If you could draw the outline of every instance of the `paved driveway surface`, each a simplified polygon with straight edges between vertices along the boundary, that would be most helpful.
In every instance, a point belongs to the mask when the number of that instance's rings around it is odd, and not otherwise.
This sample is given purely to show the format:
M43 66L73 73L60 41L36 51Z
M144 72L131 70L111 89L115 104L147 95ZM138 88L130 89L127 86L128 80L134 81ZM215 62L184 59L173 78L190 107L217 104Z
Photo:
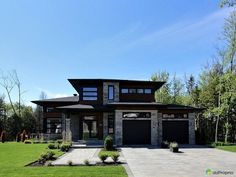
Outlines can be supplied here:
M190 176L197 177L206 176L206 170L211 169L214 171L224 170L227 171L232 171L235 173L232 175L209 175L212 176L236 176L236 153L228 152L216 149L210 148L192 148L180 149L181 153L173 153L166 149L160 149L138 148L128 148L122 148L122 152L134 177L192 177Z

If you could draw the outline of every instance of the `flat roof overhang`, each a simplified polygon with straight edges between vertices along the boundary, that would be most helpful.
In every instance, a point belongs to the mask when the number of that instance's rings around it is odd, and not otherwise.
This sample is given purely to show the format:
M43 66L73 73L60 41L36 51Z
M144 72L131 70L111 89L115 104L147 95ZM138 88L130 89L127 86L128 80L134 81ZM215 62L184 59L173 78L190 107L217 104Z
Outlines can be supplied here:
M114 111L114 109L110 107L98 105L90 105L78 104L74 104L76 105L60 106L55 108L63 111L71 111L75 112L86 111L95 111L99 112L99 111L101 112Z

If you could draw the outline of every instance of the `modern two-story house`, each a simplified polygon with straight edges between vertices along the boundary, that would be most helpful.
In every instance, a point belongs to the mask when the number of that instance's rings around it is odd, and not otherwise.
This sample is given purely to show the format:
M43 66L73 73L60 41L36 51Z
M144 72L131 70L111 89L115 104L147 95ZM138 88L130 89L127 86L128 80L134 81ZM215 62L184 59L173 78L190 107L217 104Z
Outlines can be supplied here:
M102 140L108 135L114 136L115 145L131 145L142 144L159 145L163 140L174 141L183 144L195 144L195 113L197 109L193 107L173 104L163 104L159 102L155 102L155 92L163 86L164 82L132 80L102 79L68 79L71 84L78 93L73 96L60 98L31 101L34 103L42 106L44 111L43 124L43 133L48 134L52 137L62 136L64 139L71 140L75 142L79 140Z

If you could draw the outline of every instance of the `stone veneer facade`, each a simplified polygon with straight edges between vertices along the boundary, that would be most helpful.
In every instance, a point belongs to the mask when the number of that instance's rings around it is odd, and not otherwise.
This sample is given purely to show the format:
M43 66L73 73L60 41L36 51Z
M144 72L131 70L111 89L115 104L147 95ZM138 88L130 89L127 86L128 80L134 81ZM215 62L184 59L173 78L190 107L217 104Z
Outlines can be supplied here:
M105 104L111 102L119 102L119 83L117 82L104 82L103 85L103 104ZM114 100L108 100L108 86L110 85L114 86L114 92L115 92L114 96Z

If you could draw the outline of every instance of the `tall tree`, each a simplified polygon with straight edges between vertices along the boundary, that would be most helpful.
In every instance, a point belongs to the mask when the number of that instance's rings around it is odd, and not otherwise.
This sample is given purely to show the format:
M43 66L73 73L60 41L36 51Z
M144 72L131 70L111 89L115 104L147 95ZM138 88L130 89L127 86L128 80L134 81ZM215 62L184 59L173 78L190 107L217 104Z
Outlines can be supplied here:
M152 81L161 81L166 82L163 87L161 87L157 92L156 90L155 97L156 101L158 102L167 103L171 103L170 86L169 77L169 73L165 71L161 71L161 72L153 74L151 78Z
M10 78L10 76L6 74L2 71L1 72L0 81L0 85L4 88L7 94L11 107L15 115L17 115L17 113L12 100L11 93L15 85L14 81Z
M182 95L183 97L183 89L184 85L180 79L176 77L176 74L175 74L171 82L172 86L171 86L172 102L172 103L177 104L182 104L183 102L182 97L183 99Z

